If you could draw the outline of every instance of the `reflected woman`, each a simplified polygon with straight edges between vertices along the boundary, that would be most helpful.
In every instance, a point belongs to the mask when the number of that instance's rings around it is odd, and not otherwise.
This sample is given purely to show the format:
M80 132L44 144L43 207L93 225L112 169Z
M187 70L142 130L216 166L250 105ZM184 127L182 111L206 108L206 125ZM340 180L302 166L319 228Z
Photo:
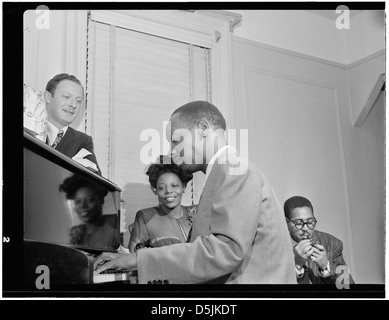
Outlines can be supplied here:
M74 209L82 223L71 228L70 233L70 244L75 245L81 245L96 249L98 248L108 250L112 250L117 249L120 245L120 237L118 225L118 218L116 214L103 215L103 211L104 197L108 194L108 190L78 175L74 175L66 178L59 188L60 191L65 193L66 199L74 201Z
M158 247L187 241L197 206L185 206L181 205L182 197L187 183L192 179L192 175L184 172L182 168L171 162L171 164L163 164L169 162L161 156L160 163L155 163L150 165L146 173L149 177L149 181L154 192L158 196L159 206L139 210L136 215L130 237L129 246L130 252L135 252L139 249L146 247Z

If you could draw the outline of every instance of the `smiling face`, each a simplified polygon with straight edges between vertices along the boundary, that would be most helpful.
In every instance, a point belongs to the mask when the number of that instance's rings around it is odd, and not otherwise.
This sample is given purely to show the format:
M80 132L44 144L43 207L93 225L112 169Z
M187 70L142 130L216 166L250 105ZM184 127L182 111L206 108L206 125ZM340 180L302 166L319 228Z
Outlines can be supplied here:
M75 119L80 111L83 99L83 88L78 84L70 80L63 80L58 83L53 95L47 91L45 98L47 106L48 120L54 125L58 128L62 128L72 123Z
M81 187L76 191L74 198L75 210L78 215L80 219L83 223L91 223L97 220L102 214L102 210L103 200L99 197L94 189L89 187Z
M168 172L163 174L158 178L156 186L156 190L158 197L159 201L165 208L172 209L176 207L181 204L182 196L184 192L184 188L183 184L177 175L170 172Z
M298 207L291 210L290 218L289 218L291 221L288 220L288 225L289 231L291 236L294 241L299 242L302 240L307 239L312 237L312 234L314 230L314 228L311 230L305 223L302 228L303 229L298 229L293 222L307 222L315 218L311 209L312 208L306 207Z

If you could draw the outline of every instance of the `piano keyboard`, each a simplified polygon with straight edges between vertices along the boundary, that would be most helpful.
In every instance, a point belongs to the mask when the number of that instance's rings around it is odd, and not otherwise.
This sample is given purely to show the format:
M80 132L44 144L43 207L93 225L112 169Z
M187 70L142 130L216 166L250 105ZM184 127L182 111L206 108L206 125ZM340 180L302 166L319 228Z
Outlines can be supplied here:
M119 281L129 281L131 285L137 283L137 274L136 270L118 270L114 269L112 270L107 270L102 272L98 274L94 274L93 277L93 283L101 283Z

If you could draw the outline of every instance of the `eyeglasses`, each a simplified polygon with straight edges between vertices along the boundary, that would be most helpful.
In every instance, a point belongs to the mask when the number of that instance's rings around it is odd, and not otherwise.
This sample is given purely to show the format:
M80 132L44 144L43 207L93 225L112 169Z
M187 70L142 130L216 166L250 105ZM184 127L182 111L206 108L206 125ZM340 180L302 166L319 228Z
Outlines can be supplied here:
M307 220L308 221L296 220L294 221L287 218L285 218L289 221L293 223L296 228L296 229L300 230L304 228L304 225L308 225L306 226L311 230L313 230L315 227L317 223L317 220L315 218Z

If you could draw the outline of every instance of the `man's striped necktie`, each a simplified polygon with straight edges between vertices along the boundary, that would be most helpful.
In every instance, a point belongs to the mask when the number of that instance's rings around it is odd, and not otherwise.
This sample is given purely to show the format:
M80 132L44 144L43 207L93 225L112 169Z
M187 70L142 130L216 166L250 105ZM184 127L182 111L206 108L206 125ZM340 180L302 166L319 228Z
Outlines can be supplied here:
M53 148L55 148L58 144L62 138L64 133L63 130L59 130L57 134L57 136L53 144L52 145Z

